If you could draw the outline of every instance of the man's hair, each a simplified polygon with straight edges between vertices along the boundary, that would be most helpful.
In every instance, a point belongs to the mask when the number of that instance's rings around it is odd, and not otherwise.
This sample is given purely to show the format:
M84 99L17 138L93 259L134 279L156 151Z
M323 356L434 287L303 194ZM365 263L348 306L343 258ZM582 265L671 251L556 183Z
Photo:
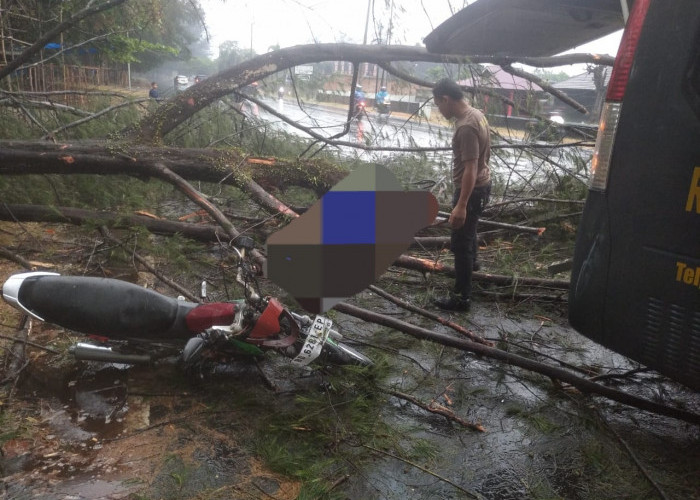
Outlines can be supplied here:
M151 81L151 86L155 85L158 83L154 81L152 83Z
M457 83L452 80L445 78L438 81L433 88L432 92L434 97L438 97L447 96L455 100L459 100L463 99L463 93L461 87Z

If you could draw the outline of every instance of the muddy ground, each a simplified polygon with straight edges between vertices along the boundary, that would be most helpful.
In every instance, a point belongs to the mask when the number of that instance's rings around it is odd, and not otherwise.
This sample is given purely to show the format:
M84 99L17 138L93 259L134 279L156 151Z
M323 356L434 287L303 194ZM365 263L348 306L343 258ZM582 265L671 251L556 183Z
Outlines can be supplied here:
M270 354L258 362L243 362L202 380L189 379L177 366L135 367L73 362L65 349L77 338L59 328L33 321L28 339L59 354L27 345L27 362L18 381L5 380L1 419L1 497L11 499L284 499L307 498L370 499L599 499L700 498L700 428L561 387L549 379L466 352L423 341L337 313L333 316L350 343L377 361L373 369L293 369L285 359ZM624 373L638 365L592 343L568 327L563 306L491 301L479 296L472 313L452 315L452 319L512 351L553 363L551 357L597 374ZM605 382L659 402L700 413L700 396L651 371ZM409 272L392 270L378 284L390 291L417 290L411 298L420 305L427 304L426 288L442 285ZM353 299L356 304L444 333L458 334L366 292ZM452 412L462 420L483 425L483 433L423 409L389 391L403 393ZM0 310L0 335L13 338L21 316L3 304ZM1 260L0 280L22 268ZM6 353L12 342L2 340Z

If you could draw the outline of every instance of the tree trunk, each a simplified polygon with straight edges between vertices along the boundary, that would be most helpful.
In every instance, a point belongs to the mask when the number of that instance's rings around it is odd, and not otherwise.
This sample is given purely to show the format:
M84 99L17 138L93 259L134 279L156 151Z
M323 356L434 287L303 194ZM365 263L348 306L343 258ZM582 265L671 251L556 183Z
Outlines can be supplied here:
M73 144L55 144L48 142L14 141L1 141L0 146L0 175L55 174L83 174L126 175L142 178L152 177L151 167L156 164L161 164L187 180L232 184L246 190L248 176L268 190L272 188L283 190L287 186L295 185L312 189L319 197L347 175L347 171L337 165L320 159L304 160L289 160L249 157L236 150L198 149L141 146L123 142L83 141Z
M97 222L114 227L126 227L130 225L143 226L151 232L157 234L172 235L179 233L186 237L200 241L213 242L227 239L226 231L222 227L208 224L197 224L182 222L178 222L138 215L127 215L109 212L104 212L68 207L53 207L34 205L14 205L0 204L0 220L6 221L68 223L79 225L89 222Z

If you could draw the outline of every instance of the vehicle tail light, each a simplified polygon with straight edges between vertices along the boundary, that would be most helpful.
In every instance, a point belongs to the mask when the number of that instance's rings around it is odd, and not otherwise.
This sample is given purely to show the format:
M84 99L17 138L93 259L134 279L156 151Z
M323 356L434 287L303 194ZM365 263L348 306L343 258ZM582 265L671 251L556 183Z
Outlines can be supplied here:
M609 166L622 103L618 102L606 102L602 110L594 152L592 162L592 175L589 189L599 191L605 191L607 184Z
M634 4L623 35L613 69L608 87L605 104L602 111L592 163L592 175L589 189L599 191L605 191L608 180L609 167L623 100L640 34L651 0L636 0Z

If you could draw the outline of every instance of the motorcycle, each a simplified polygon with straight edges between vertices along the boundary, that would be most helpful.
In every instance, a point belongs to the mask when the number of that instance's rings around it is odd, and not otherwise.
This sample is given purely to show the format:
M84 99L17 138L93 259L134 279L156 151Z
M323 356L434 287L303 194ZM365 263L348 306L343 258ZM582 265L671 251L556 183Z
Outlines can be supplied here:
M376 109L379 116L378 117L379 121L388 122L389 114L390 116L391 110L390 101L385 99L384 101L376 104Z
M353 113L353 120L357 122L361 122L363 118L367 116L366 109L366 104L365 100L359 100L355 102Z
M245 298L228 302L196 303L170 297L125 281L107 278L64 276L50 272L30 272L12 275L2 287L3 298L13 307L37 319L88 335L90 340L75 344L68 349L77 360L129 364L148 364L166 360L176 361L186 369L202 374L214 371L217 365L230 363L242 357L261 356L267 351L275 351L291 359L292 364L300 367L315 363L370 366L373 361L341 341L342 335L334 329L332 320L320 315L313 318L290 311L275 298L261 295L256 276L256 266L245 252L253 248L253 240L240 235L231 246L238 256L236 281L243 286ZM204 282L201 295L206 295Z

